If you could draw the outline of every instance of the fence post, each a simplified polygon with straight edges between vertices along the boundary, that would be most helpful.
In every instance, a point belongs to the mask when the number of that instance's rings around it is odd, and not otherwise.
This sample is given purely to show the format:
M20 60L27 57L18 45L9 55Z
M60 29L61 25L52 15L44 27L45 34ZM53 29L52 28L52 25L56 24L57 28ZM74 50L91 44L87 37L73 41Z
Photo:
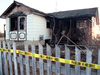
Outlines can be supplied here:
M16 52L16 45L14 41L13 42L13 51L14 59L14 63L15 75L18 75L17 65L17 61Z
M100 66L100 49L98 49L98 63ZM97 70L97 75L100 75L100 70Z
M23 75L23 64L22 60L22 56L19 52L19 58L20 62L19 60L20 64L20 74Z
M86 49L86 61L87 63L91 63L92 61L92 52L88 49ZM86 75L91 75L91 68L86 67Z
M35 61L36 63L36 58L34 57L32 57L32 62L33 66L32 64L33 75L36 75L36 65ZM32 43L31 46L32 53L35 53L35 47Z
M47 60L47 75L51 75L51 61L49 60ZM51 56L51 47L47 44L46 43L47 52L47 56Z
M3 52L4 58L4 71L5 75L7 75L7 65L6 56L6 52ZM5 49L6 48L5 43L5 41L3 41L3 48Z
M80 61L81 55L80 56L80 51L75 45L75 59L76 61ZM75 65L75 75L80 75L80 66Z
M39 58L39 62L40 66L39 64L40 75L44 75L43 68L43 59ZM39 54L43 55L43 48L41 44L39 42Z
M28 56L25 55L26 65L26 75L27 75L31 74L29 72L29 65ZM24 42L25 51L28 52L28 44L27 46L26 42Z
M12 75L12 64L11 57L11 53L9 51L8 55L9 53L9 63L10 75ZM11 43L7 42L8 50L11 49L10 44Z
M69 48L65 45L65 59L70 59L70 52ZM70 64L65 64L65 75L70 75Z
M2 52L0 50L0 68L1 66L0 71L0 75L4 75L2 73ZM0 42L0 49L1 47L1 40Z
M60 62L56 62L56 75L60 75ZM59 49L58 45L56 45L56 57L60 58L60 47Z

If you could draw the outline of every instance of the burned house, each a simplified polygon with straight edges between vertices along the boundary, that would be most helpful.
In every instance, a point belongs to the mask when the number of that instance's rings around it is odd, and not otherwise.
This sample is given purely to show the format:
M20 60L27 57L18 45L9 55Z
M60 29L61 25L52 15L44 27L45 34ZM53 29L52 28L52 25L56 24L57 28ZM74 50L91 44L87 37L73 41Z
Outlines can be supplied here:
M45 44L47 42L51 41L55 43L64 44L73 44L65 37L61 38L62 36L62 32L69 38L74 42L78 44L78 43L81 44L80 42L84 42L82 41L87 38L90 39L92 39L93 34L92 33L92 28L94 25L98 25L99 23L98 8L81 9L79 10L64 11L51 13L47 14L40 11L27 6L19 2L15 1L14 1L0 17L6 19L6 40L10 41L15 40L16 42L31 41L32 41L37 45L39 41L43 44ZM86 41L90 43L92 42L88 41ZM88 34L87 37L85 34ZM58 41L61 40L60 42ZM84 37L83 35L84 34Z
M72 44L72 42L71 42L67 39L70 38L72 41L78 44L83 44L88 43L86 44L91 44L91 40L93 40L93 36L92 29L95 25L99 25L99 19L98 12L98 8L91 8L87 9L83 9L75 10L65 11L50 13L49 15L54 17L52 18L54 18L56 19L52 21L56 21L52 23L56 26L53 26L54 36L57 37L52 39L54 39L56 43L58 43L60 39L60 45L62 42L62 44L66 43L68 44ZM61 32L63 32L66 36L66 37L60 38L62 37L60 36L62 36ZM68 38L66 38L67 37L68 37Z
M45 44L45 40L49 39L47 40L51 39L51 34L50 31L52 30L46 27L47 19L46 21L45 16L46 16L48 15L42 12L27 6L22 3L15 1L5 10L5 12L1 15L1 19L2 18L6 19L6 40L9 41L13 41L13 40L17 42L15 43L19 42L19 44L24 41L34 41L34 45L35 44L37 45L40 40L41 44Z

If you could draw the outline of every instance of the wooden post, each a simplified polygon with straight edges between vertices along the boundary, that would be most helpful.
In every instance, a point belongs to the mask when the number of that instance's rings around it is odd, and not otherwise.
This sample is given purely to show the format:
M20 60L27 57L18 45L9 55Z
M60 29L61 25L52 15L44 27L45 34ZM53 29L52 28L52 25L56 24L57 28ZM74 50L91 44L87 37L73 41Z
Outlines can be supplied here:
M17 61L16 52L16 45L14 41L13 42L13 49L14 61L14 65L15 75L18 75L17 65Z
M47 75L51 75L51 61L49 60L47 60ZM46 43L47 52L47 56L51 56L51 47L47 44Z
M0 71L0 75L3 75L2 70L2 52L0 50L0 68L1 66ZM0 49L1 47L1 40L0 42Z
M86 61L87 63L91 63L92 61L92 52L88 49L86 49ZM91 68L86 67L86 75L91 75Z
M75 45L75 59L76 61L80 61L80 56L81 58L80 51ZM80 66L75 65L75 75L80 75Z
M6 42L6 32L5 28L6 24L4 24L4 39Z
M100 49L98 49L98 63L100 66ZM100 75L100 70L97 70L97 75Z
M70 59L70 52L69 48L65 45L65 59ZM70 75L70 64L65 64L65 75Z
M36 65L35 61L36 63L36 58L34 57L32 57L32 65L33 63L32 67L33 71L33 75L36 75ZM31 45L32 53L35 53L35 47L32 43Z
M39 65L40 63L39 67L40 71L40 75L44 75L43 68L43 59L39 58ZM41 44L39 42L39 54L43 55L43 48Z
M22 56L19 52L19 58L20 62L19 60L20 64L20 75L23 75L23 64L22 60Z
M7 65L6 56L6 52L3 52L4 58L3 57L4 61L4 71L5 75L7 75L8 71L7 73ZM6 48L5 41L3 41L3 48L5 49Z
M10 52L8 53L9 57L9 63L10 75L12 75L12 64L11 57L11 53ZM11 44L7 42L8 50L11 49L10 45Z
M26 65L26 75L30 75L29 70L29 65L28 56L25 55ZM29 50L28 49L28 45L24 42L25 51L28 52Z
M60 75L60 62L56 62L56 75ZM59 49L58 45L56 45L56 57L60 58L60 47Z

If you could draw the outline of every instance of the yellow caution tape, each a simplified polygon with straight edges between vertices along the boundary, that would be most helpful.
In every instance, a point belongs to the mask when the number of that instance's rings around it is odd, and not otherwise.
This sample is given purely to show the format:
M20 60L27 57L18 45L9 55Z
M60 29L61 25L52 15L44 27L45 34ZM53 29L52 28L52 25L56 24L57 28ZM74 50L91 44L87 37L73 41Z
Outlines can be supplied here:
M78 61L66 59L56 57L44 55L34 53L22 51L20 50L16 50L16 54L17 53L24 55L30 56L33 57L40 58L52 61L61 62L59 63L64 63L68 64L75 65L83 67L87 67L95 69L100 69L100 65L91 63L89 63ZM6 49L0 48L0 51L4 52L8 52L13 53L13 49Z

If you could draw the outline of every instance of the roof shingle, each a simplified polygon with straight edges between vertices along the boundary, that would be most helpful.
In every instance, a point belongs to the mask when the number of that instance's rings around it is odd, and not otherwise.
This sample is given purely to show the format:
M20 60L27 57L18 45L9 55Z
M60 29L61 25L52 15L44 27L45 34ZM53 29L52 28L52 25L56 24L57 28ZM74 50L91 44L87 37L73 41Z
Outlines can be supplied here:
M87 17L96 16L96 11L97 13L98 8L91 8L87 9L81 9L77 10L63 11L59 12L49 13L49 15L51 15L55 17L60 19L65 18L70 18L81 17L85 17L83 16Z

